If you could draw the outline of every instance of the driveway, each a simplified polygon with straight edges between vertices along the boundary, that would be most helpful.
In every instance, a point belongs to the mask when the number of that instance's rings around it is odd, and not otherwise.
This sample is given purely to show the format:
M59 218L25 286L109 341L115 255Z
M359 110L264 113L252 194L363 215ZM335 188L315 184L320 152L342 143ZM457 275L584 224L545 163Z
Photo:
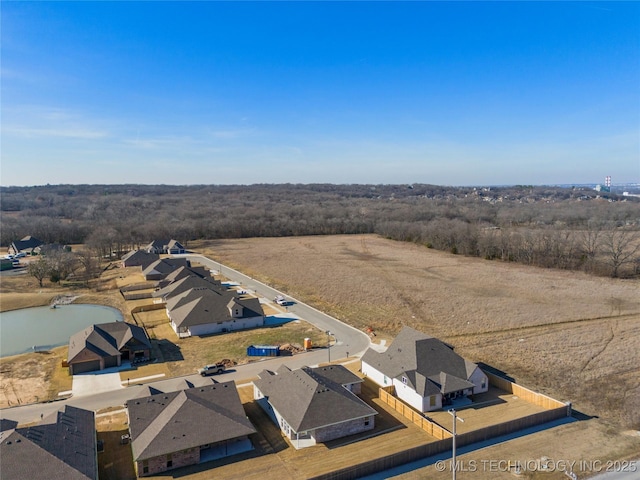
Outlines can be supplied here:
M73 397L91 395L119 389L123 388L119 373L121 370L130 368L128 362L125 366L124 362L120 367L115 367L95 372L84 373L73 376L72 389L72 393Z

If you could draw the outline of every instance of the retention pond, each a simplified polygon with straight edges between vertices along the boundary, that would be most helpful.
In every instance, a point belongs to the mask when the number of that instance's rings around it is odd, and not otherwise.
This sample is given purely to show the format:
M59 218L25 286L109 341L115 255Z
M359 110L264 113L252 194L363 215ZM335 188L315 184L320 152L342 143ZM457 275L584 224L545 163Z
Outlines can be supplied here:
M72 305L62 305L55 308L47 307L37 307L0 313L0 357L21 354L36 350L44 350L67 344L70 336L90 325L124 320L121 312L116 309L98 305L82 304Z

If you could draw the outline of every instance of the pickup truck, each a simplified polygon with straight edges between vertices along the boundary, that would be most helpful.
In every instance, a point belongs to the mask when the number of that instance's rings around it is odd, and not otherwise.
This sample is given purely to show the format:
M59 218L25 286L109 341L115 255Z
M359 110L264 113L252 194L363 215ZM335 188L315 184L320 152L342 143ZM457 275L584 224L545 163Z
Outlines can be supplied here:
M217 363L217 364L206 365L202 368L198 369L198 373L202 376L206 376L221 373L225 371L225 364L221 363Z
M288 304L288 302L283 295L279 295L275 297L274 300L277 304L283 306L287 306Z

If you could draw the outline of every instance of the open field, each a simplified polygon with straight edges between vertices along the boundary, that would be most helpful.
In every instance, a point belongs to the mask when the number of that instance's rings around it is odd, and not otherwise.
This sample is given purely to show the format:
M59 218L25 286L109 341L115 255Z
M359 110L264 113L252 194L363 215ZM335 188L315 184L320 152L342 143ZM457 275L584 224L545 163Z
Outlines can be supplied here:
M476 362L483 362L503 371L528 387L563 401L571 401L575 408L587 414L599 416L624 427L640 428L640 281L590 277L581 273L533 268L448 254L412 244L392 241L373 235L356 235L223 240L191 243L190 248L274 286L293 296L360 328L370 326L381 336L392 338L403 325L409 325L454 345L459 353Z

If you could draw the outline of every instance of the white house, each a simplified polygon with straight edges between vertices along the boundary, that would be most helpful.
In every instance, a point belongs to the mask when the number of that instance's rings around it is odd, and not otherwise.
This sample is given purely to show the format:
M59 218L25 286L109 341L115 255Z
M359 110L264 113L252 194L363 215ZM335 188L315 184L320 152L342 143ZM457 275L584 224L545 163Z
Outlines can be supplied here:
M465 359L454 352L452 347L435 338L428 336L409 327L404 327L385 352L381 353L369 348L362 357L362 373L381 386L395 386L396 396L420 412L437 410L467 399L469 395L486 392L489 384L487 376L476 364Z

